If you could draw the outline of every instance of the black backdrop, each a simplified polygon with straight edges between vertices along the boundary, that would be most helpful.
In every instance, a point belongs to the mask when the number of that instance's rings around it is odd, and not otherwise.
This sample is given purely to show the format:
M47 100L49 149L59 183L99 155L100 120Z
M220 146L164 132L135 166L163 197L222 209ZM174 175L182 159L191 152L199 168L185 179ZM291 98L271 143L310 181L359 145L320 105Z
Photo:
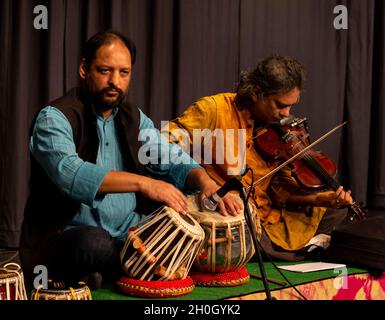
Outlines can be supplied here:
M25 202L28 190L29 163L28 144L28 130L32 117L44 104L78 84L77 68L81 47L88 37L102 29L113 28L132 38L137 44L138 52L129 99L141 106L159 128L161 120L167 120L181 113L187 105L202 96L225 91L233 91L238 80L239 71L254 66L257 61L271 54L291 55L300 60L308 70L307 85L295 114L308 117L312 138L316 137L343 121L348 121L348 125L322 143L321 148L338 162L340 179L345 187L352 188L355 198L373 207L385 207L385 170L383 165L385 157L385 75L384 65L385 23L385 6L382 0L151 0L54 0L50 1L18 0L1 0L0 6L0 247L17 247ZM34 15L33 10L36 5L45 5L48 10L48 30L36 30L33 26ZM332 24L336 15L332 12L336 5L345 5L348 10L348 30L335 30Z

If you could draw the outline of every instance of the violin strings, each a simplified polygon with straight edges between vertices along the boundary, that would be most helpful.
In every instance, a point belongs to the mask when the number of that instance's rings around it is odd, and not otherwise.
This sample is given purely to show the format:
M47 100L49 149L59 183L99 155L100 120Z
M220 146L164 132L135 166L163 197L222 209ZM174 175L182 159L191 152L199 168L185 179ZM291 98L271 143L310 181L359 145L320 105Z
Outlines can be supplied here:
M307 152L300 158L304 160L306 164L318 174L321 179L335 190L337 190L339 186L339 185L320 164L316 159L309 154L309 152ZM299 152L303 150L302 145L299 145L299 146L295 148L295 153Z
M330 186L334 191L337 190L340 185L324 168L316 159L309 154L309 152L305 152L301 157L310 168L314 170L318 174L320 179ZM353 211L355 217L359 220L364 219L364 213L358 204L354 200L350 207ZM312 144L318 143L320 140L325 138L339 128L346 124L348 122L345 122L330 131L325 135L314 142ZM295 152L296 149L298 153L305 149L310 147L303 147L304 141L297 137L299 139L301 147L300 148L296 147L292 148ZM251 136L251 141L258 136ZM256 183L260 182L258 180Z
M309 154L309 152L307 152L301 157L310 168L316 171L325 182L335 190L337 190L340 185L329 174L319 163L316 159ZM350 207L353 211L356 218L359 220L363 219L364 214L363 213L361 209L357 204L357 203L353 201L352 205L350 205ZM295 148L296 153L302 150L301 148Z

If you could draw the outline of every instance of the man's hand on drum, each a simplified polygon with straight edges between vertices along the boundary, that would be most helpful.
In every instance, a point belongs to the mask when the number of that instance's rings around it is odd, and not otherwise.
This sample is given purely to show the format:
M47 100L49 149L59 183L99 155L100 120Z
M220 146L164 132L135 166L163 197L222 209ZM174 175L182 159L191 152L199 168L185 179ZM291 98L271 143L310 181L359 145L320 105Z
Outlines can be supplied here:
M218 207L220 211L221 214L225 216L229 215L236 216L242 213L243 211L243 205L242 201L238 200L233 196L230 194L226 194L218 203ZM200 199L201 201L205 198L210 196L216 192L220 187L212 180L211 179L211 183L207 183L202 189L202 191L200 195Z
M207 173L203 168L195 168L190 171L186 182L188 187L192 189L197 189L201 190L200 198L201 202L203 198L208 197L215 193L220 187L210 177ZM218 202L218 206L221 214L225 216L229 214L235 216L243 212L243 203L230 195L227 195Z
M140 192L145 196L152 200L157 201L163 203L178 212L182 214L187 214L188 205L186 196L177 188L170 184L161 180L152 179L147 177L142 177L140 184Z

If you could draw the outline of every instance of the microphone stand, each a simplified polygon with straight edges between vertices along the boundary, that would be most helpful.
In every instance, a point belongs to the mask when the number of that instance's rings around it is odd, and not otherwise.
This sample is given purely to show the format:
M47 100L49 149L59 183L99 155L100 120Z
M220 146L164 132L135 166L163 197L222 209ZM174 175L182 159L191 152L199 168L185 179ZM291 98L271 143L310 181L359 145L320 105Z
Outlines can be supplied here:
M242 199L244 206L244 211L245 219L250 231L252 238L253 243L256 251L259 269L260 270L261 278L263 283L266 296L266 300L273 300L268 284L268 282L262 258L259 241L258 241L254 223L253 224L253 219L249 209L247 196L246 195L245 189L241 181L236 179L230 179L234 187L234 189L238 191L241 199Z
M258 241L254 223L253 222L252 216L250 212L244 188L242 187L243 188L239 190L240 196L243 201L244 205L244 211L245 219L250 231L257 256L257 260L265 292L266 296L266 300L273 300L270 290L268 285L267 278L263 262L261 253L259 241Z

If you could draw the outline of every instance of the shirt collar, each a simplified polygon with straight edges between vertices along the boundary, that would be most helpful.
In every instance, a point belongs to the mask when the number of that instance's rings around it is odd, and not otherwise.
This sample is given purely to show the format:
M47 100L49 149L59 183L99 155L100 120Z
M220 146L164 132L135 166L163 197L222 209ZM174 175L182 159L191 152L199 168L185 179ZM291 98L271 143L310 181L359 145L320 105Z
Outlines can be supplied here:
M100 109L97 109L96 111L97 117L102 120L108 122L108 121L112 121L115 117L119 110L119 108L118 107L114 107L112 112L108 118L106 119L105 120L102 112Z

